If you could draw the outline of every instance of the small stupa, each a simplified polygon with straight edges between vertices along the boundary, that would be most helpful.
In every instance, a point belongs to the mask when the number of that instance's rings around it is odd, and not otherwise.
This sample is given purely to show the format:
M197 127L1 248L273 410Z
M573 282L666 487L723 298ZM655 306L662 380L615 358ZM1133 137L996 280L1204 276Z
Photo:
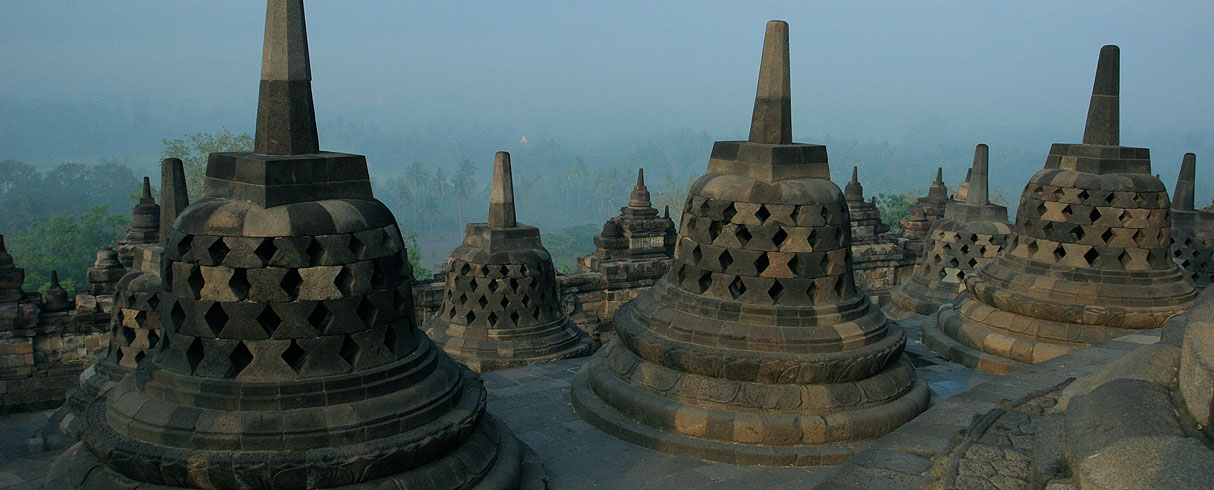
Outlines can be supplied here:
M1172 225L1171 230L1171 248L1173 261L1183 269L1185 275L1200 290L1207 288L1214 280L1214 212L1196 209L1195 200L1196 157L1194 153L1186 153L1183 158L1182 165L1171 204Z
M590 351L590 337L575 325L560 306L555 270L549 252L542 246L539 229L516 221L510 154L498 151L495 158L488 223L468 223L462 245L453 250L446 267L446 286L441 310L428 321L424 329L431 339L454 358L475 371L480 372L588 355Z

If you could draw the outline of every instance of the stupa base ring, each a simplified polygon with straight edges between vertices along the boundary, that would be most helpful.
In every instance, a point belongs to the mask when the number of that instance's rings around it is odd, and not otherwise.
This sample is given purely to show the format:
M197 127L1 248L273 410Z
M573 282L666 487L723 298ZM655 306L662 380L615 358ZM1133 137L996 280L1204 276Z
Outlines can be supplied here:
M957 341L944 332L937 324L937 316L934 315L922 323L922 342L935 353L948 360L979 370L995 374L1008 374L1026 366L1028 364L986 353L980 350ZM941 317L947 317L949 321L964 321L952 309L951 302L942 305L938 313Z
M468 442L481 438L495 440L499 447L498 454L493 463L480 480L470 486L458 480L455 475L464 475L463 455L457 449L439 459L401 473L364 483L330 488L353 490L366 490L384 488L446 488L543 490L546 486L544 469L537 455L525 444L518 440L506 425L487 413ZM81 443L77 443L62 454L55 462L49 472L45 488L102 489L140 488L174 490L186 488L150 484L134 480L118 473L103 463ZM278 488L270 482L263 488Z
M788 445L752 444L704 439L653 426L630 417L603 400L591 385L596 369L601 370L600 376L613 376L600 360L598 355L574 379L571 386L571 402L582 419L613 436L633 444L671 454L734 464L765 466L812 466L840 464L870 446L871 442L888 431L884 430L870 438L861 440L844 440L819 444L792 444ZM926 384L917 377L909 389L900 397L886 404L867 409L872 419L878 418L891 430L915 417L927 407L929 392ZM677 418L682 408L699 408L635 389L636 394L647 399L646 403L663 405L654 416Z

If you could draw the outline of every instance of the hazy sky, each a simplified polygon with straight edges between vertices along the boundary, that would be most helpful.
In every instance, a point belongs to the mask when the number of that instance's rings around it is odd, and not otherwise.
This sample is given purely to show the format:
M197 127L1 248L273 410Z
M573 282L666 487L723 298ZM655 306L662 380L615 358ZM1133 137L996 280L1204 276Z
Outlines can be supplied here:
M512 138L553 138L579 145L664 128L704 131L723 139L743 138L747 133L765 21L776 18L790 22L794 131L799 141L812 142L813 135L903 144L1014 142L1044 153L1050 142L1080 142L1099 47L1110 42L1121 46L1122 144L1151 147L1156 167L1171 182L1182 152L1214 152L1214 2L1206 0L1161 3L1140 1L890 2L674 2L628 1L427 2L313 0L306 3L314 82L322 145L333 150L359 151L325 145L325 118L340 118L390 128L462 126L495 128ZM257 0L0 1L0 102L19 105L36 101L93 101L173 129L152 139L227 126L237 131L252 131L265 3ZM0 116L0 133L15 134L28 122Z

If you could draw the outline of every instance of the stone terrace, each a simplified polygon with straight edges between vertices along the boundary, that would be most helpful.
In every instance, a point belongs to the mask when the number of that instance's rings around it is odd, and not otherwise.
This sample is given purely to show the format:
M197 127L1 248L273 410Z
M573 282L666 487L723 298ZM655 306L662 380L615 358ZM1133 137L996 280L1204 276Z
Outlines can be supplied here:
M937 480L932 458L946 465L950 451L966 441L958 433L968 430L978 417L999 409L1000 403L1045 391L1062 381L1085 374L1127 351L1158 340L1157 330L1106 342L1003 377L983 373L940 359L919 343L919 324L930 319L919 317L901 321L910 335L907 350L932 392L932 408L898 430L877 441L874 447L841 466L786 468L740 466L667 455L617 440L582 421L570 405L568 388L575 373L584 365L588 358L572 359L482 374L489 396L489 409L507 423L513 431L539 454L547 471L551 489L768 489L819 488L842 489L914 488ZM41 451L39 431L50 411L10 415L0 418L0 490L36 489L58 453Z

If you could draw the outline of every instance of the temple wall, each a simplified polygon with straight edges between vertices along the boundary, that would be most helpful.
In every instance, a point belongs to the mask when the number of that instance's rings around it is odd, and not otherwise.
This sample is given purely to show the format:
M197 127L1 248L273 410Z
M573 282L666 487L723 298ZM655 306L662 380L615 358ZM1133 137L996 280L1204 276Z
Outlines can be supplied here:
M23 301L0 305L0 414L53 408L63 403L68 384L104 351L109 341L108 326L110 300L97 301L93 296L81 296L77 310L55 313L43 313L37 301Z

